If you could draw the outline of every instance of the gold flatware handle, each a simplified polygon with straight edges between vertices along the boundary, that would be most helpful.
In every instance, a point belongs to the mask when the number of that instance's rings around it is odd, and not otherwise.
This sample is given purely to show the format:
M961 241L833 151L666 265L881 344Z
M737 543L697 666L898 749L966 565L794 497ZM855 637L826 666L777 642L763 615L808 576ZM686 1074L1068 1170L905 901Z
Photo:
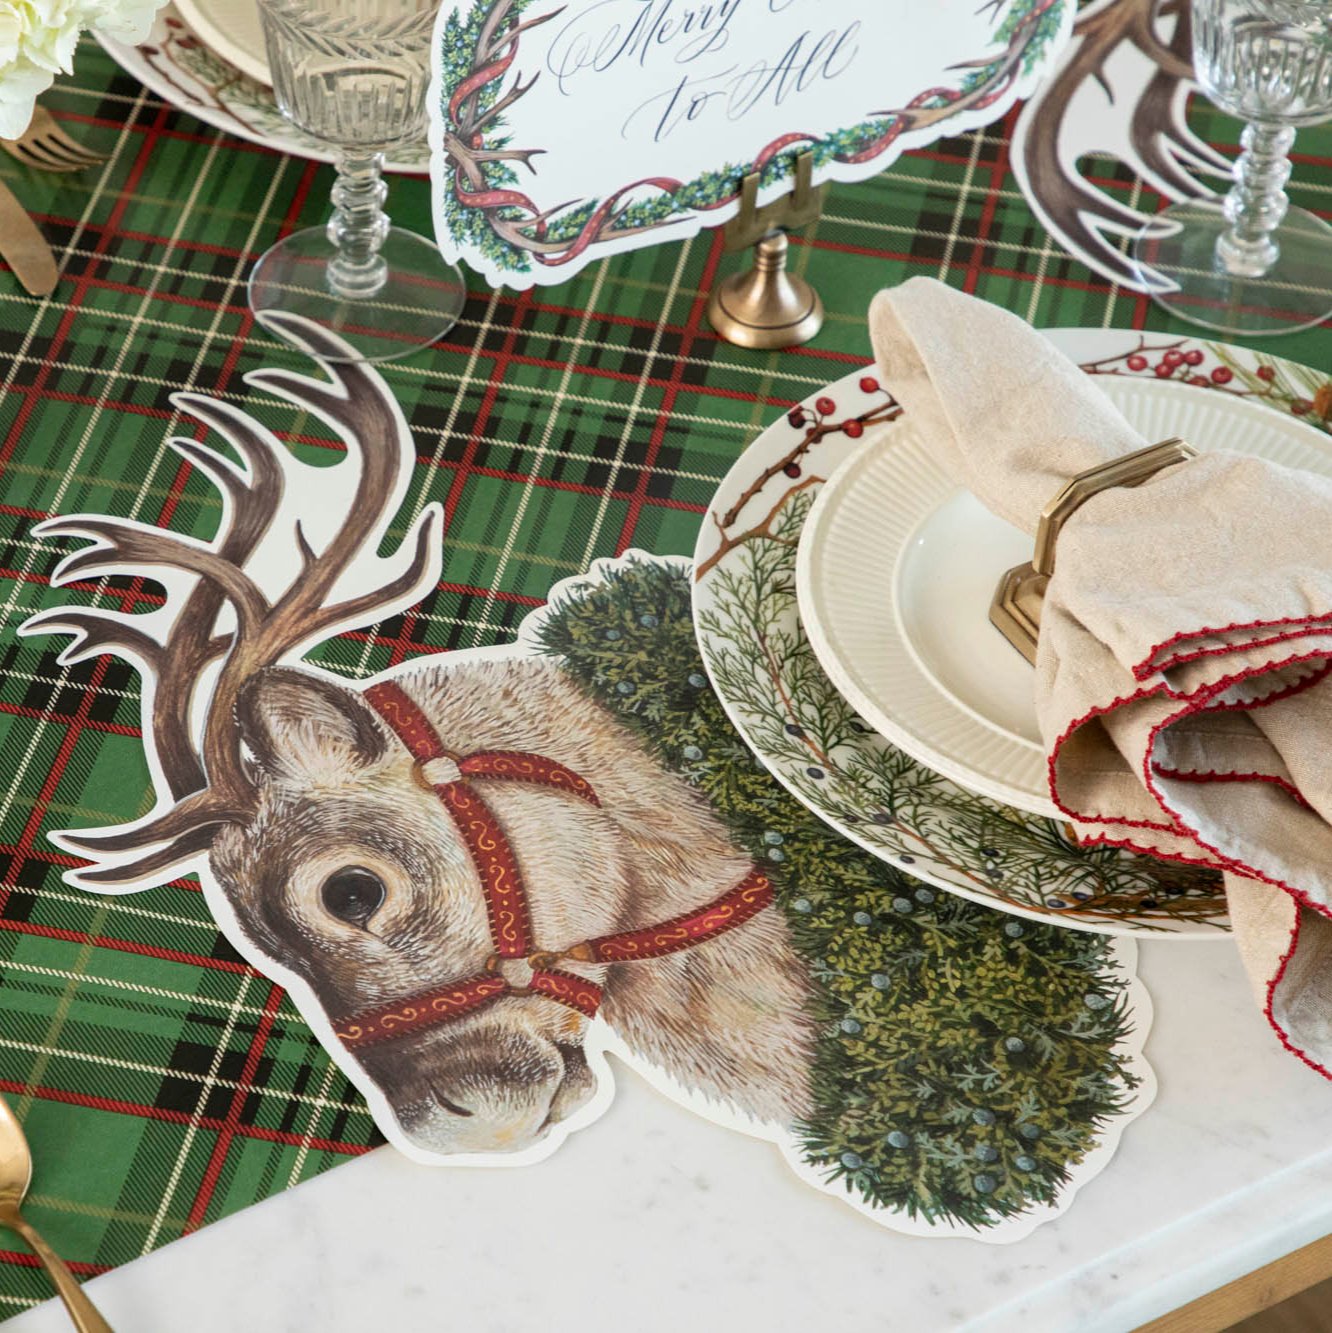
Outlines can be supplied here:
M51 247L12 191L0 180L0 254L8 263L24 289L34 296L47 296L56 285L58 275L55 259Z
M29 1225L15 1207L0 1212L0 1222L20 1235L44 1267L79 1333L113 1333L111 1327L103 1318L83 1291L74 1275L34 1228Z

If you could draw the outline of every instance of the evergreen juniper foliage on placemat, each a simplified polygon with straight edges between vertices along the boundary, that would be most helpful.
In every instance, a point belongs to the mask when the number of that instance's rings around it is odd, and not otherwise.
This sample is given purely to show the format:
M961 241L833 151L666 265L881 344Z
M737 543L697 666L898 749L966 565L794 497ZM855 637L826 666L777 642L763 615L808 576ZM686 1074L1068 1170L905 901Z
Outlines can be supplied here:
M727 718L705 675L692 628L689 575L684 568L647 560L610 569L601 585L582 586L555 606L541 633L542 650L560 657L571 677L633 730L647 749L709 798L741 844L770 872L798 947L821 985L824 1028L813 1076L815 1107L808 1123L795 1127L809 1161L874 1205L984 1227L1037 1203L1050 1202L1136 1085L1117 1046L1129 1028L1125 985L1106 937L1020 920L915 881L842 838L792 798L753 756Z

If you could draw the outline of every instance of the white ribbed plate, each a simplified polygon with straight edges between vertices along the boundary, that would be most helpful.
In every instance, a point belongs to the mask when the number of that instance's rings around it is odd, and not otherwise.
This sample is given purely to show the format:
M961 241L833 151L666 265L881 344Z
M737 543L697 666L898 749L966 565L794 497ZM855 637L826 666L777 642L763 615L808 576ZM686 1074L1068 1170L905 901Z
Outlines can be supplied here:
M739 457L717 489L700 529L695 555L694 620L704 661L725 712L764 765L818 817L873 854L919 878L1001 911L1099 932L1218 938L1229 923L1219 874L1108 848L1076 846L1061 823L970 790L882 736L851 707L813 651L801 623L796 592L797 545L819 491L851 456L907 440L908 421L889 422L891 401L869 366L811 393L772 422ZM1059 329L1046 335L1115 398L1151 439L1179 432L1205 434L1213 447L1240 447L1255 439L1269 458L1326 471L1327 435L1308 426L1325 373L1264 353L1200 339L1111 329ZM915 626L908 636L936 695L951 694L960 711L986 734L1029 751L1034 737L1024 664L986 623L989 594L1000 569L1029 557L1027 540L1011 533L976 560L955 534L980 539L993 520L967 497L939 494L894 584L894 555L878 565L866 538L847 577L859 582L858 615L879 614L871 599L895 600L899 586L928 603L936 597L932 578L945 584L994 643L973 660L954 651L947 623L925 635L923 611L898 598Z
M802 531L797 562L797 589L801 620L821 665L862 718L914 758L970 789L997 801L1052 818L1063 818L1048 795L1046 765L1032 699L1032 668L988 621L988 610L1002 572L1031 558L1032 539L985 509L968 491L958 489L938 464L933 443L905 422L848 458L820 491ZM1332 460L1318 433L1292 416L1281 416L1255 403L1187 390L1170 381L1108 380L1100 387L1144 437L1153 441L1178 436L1202 448L1247 453L1297 468L1332 474Z
M257 0L174 0L176 8L187 24L208 47L247 76L266 87L270 87L272 82L263 30Z

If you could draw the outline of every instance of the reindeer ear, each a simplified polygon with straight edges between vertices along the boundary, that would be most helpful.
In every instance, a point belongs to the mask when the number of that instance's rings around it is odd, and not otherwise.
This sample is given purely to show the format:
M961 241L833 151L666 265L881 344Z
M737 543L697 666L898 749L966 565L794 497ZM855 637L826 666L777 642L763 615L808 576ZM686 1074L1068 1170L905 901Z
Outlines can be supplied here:
M305 781L343 777L380 759L385 751L385 738L375 718L359 694L316 675L290 668L272 667L257 672L239 691L235 713L240 732L262 770L273 777Z

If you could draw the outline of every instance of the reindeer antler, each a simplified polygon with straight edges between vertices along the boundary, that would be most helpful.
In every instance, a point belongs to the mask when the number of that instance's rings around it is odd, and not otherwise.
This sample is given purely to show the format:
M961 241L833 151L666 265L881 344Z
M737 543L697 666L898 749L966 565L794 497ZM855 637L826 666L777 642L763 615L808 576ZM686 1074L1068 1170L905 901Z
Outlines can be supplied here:
M145 728L165 781L168 808L133 826L62 837L73 849L113 862L79 874L86 883L122 884L156 876L208 849L218 825L245 820L256 797L242 754L233 711L241 688L259 669L297 656L314 642L412 601L436 580L442 511L428 505L396 551L378 564L405 566L370 590L338 597L338 589L353 566L377 561L374 553L402 499L413 448L405 418L379 374L364 364L343 364L350 351L336 336L293 316L269 316L277 330L320 362L332 378L322 380L279 369L254 370L245 380L321 417L339 434L359 475L335 531L317 553L307 537L300 487L288 486L291 474L303 468L273 433L235 406L194 393L176 394L172 402L223 436L241 458L241 466L194 440L172 439L169 444L211 479L223 496L223 517L217 537L207 543L124 519L90 516L51 519L36 529L41 536L79 536L96 543L64 558L52 577L53 585L96 574L158 570L190 577L190 588L160 639L144 626L155 617L128 616L93 608L61 608L35 615L21 629L26 634L64 632L75 638L60 658L67 662L110 651L135 662L151 690L151 711ZM288 543L282 557L292 572L274 596L248 564L270 533ZM208 669L220 660L199 741L191 718Z
M1192 85L1191 38L1187 0L1100 0L1078 14L1069 50L1055 73L1024 106L1014 133L1012 150L1015 173L1040 220L1066 248L1109 279L1142 289L1136 269L1119 248L1118 238L1135 235L1151 222L1150 214L1140 213L1088 182L1079 170L1080 158L1097 151L1116 156L1145 181L1174 200L1208 194L1191 173L1229 176L1230 162L1190 131L1184 117L1185 104ZM1092 114L1078 103L1095 95L1095 84L1111 107L1098 103ZM1163 41L1156 28L1160 19L1173 24L1169 39ZM1155 282L1148 274L1148 287L1170 285L1165 279Z

